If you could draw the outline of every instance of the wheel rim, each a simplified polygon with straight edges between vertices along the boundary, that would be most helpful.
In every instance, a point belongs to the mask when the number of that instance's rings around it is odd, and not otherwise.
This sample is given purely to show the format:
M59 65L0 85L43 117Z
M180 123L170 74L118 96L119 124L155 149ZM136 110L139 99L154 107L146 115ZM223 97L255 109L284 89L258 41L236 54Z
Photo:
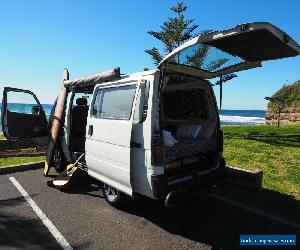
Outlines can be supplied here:
M114 188L108 185L104 184L104 191L105 195L110 202L114 202L117 199L118 195L118 191Z
M62 161L62 157L61 153L59 149L55 149L54 153L53 154L53 159L52 163L57 171L59 171L60 170L62 166L61 167Z

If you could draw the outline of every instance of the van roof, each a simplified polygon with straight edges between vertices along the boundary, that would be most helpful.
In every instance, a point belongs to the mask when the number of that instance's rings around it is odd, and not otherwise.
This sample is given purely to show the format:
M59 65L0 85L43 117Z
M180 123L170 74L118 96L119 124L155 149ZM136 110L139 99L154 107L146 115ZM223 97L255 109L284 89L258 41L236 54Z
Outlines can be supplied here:
M67 86L89 86L98 84L110 81L115 80L121 79L120 72L120 67L104 71L97 73L95 73L91 75L80 77L73 79L64 81L64 85Z
M122 77L123 80L123 78L132 77L138 77L142 76L153 75L156 71L157 73L157 68L156 70L152 70L144 71L139 72L131 73Z
M96 87L102 86L100 87L115 86L116 86L133 81L135 81L138 79L140 79L147 76L154 75L158 70L157 68L156 70L152 70L137 72L126 75L121 75L123 76L119 79L113 79L113 80L98 84L97 83Z
M103 84L103 83L115 81L129 78L145 76L154 74L157 70L152 70L137 72L129 74L123 75L121 77L120 71L120 67L100 72L85 76L72 79L64 81L64 85L69 87L70 86L76 86L80 87L89 86L94 86L98 84Z

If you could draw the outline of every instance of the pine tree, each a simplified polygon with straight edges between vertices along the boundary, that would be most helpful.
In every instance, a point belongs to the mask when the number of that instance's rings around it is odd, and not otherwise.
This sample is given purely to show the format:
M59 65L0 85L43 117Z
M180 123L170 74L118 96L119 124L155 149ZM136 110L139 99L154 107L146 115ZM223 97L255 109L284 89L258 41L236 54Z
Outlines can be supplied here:
M196 29L200 26L193 24L194 19L186 19L183 13L187 10L187 6L182 2L176 4L176 6L171 8L171 11L174 13L175 17L170 17L160 26L161 30L159 31L151 31L146 32L163 43L165 55L171 52L179 46L194 37L212 32L211 30L204 30L200 32L196 32ZM190 66L203 69L210 71L216 71L228 62L229 58L222 58L212 61L207 65L205 65L205 60L208 54L211 47L209 45L199 44L198 48L194 49L193 53L192 55L188 55L183 59L186 61L180 61L180 55L179 53L175 59L176 63L191 65ZM215 85L220 85L220 109L222 105L222 85L226 82L238 76L235 74L228 74L226 75L220 76L220 80L216 81ZM147 53L151 56L157 66L164 57L160 52L158 48L154 47L153 48L145 51Z
M148 31L147 33L154 37L163 43L167 55L169 53L186 41L197 35L194 31L198 28L198 25L191 24L194 22L194 19L186 19L183 14L187 10L187 6L185 6L182 2L171 8L171 10L175 13L175 17L171 17L160 26L161 31ZM151 56L157 66L163 58L163 56L155 46L152 49L144 51Z
M187 10L187 6L182 2L176 4L176 6L171 8L171 10L175 16L171 17L160 26L161 30L159 31L148 31L147 33L154 37L163 43L165 55L171 52L179 46L194 37L211 32L211 30L204 30L200 32L196 32L196 29L200 26L193 24L195 19L186 19L183 13ZM225 58L218 59L209 63L209 65L204 65L205 59L208 54L210 46L208 45L202 45L195 49L193 55L185 57L185 62L179 62L180 55L178 54L176 59L177 63L184 63L194 67L202 68L211 71L217 70L229 60ZM151 56L157 66L164 57L156 47L152 47L154 48L144 51ZM228 79L232 79L236 75L231 75L231 77L224 77L223 83Z

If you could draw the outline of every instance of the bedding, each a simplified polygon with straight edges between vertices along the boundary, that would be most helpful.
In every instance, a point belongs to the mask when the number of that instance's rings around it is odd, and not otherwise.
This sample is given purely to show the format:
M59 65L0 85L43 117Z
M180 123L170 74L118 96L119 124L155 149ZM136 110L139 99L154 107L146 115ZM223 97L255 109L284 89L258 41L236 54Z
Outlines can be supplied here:
M194 155L211 152L216 150L216 144L214 140L211 140L203 138L193 138L189 139L181 139L171 147L165 147L165 163L169 163L175 160Z
M195 125L189 124L183 124L178 128L176 136L179 140L180 139L197 138L202 127L202 125L196 124Z
M164 144L166 147L172 147L176 142L177 144L177 140L173 137L171 132L166 130L161 131L163 132L163 136Z

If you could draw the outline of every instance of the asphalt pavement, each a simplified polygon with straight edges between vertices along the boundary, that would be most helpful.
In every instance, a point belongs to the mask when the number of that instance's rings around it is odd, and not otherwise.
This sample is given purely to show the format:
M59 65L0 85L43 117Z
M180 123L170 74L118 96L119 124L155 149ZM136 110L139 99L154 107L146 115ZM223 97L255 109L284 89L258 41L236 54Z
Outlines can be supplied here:
M43 177L42 169L0 175L0 248L11 249L61 249L60 245L30 206L9 178L13 176L62 235L74 249L231 249L239 249L239 234L295 234L300 235L299 229L294 228L240 208L206 196L198 197L186 202L183 208L173 211L166 211L161 203L148 199L143 199L136 202L130 202L124 210L117 210L106 203L98 186L94 183L83 183L77 188L66 193L47 186L46 181L52 179Z

